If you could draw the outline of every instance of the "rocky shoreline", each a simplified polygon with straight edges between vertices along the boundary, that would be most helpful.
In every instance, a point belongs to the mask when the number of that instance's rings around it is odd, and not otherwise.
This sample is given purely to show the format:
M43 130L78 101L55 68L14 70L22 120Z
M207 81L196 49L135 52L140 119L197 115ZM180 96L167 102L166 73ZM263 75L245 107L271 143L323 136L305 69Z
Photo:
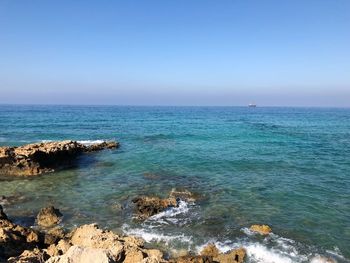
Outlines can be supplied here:
M49 142L35 143L17 147L0 147L0 175L21 176L32 176L54 171L60 169L71 166L75 159L83 153L94 152L106 149L114 149L119 147L119 143L114 141L108 142L103 142L89 145L85 145L76 141L66 140L68 141Z
M12 222L4 212L2 206L0 206L0 262L19 263L85 263L89 262L102 263L114 263L118 262L133 263L187 263L191 262L206 263L242 263L245 257L245 248L240 248L232 250L227 253L222 253L211 243L203 249L199 255L188 255L175 258L166 258L164 253L158 249L145 248L144 241L140 238L132 236L124 236L118 235L108 230L103 230L99 228L97 224L83 225L67 233L57 225L62 215L59 210L53 207L42 208L37 217L37 224L43 227L41 231L21 226Z
M239 263L245 262L246 250L243 246L222 254L214 244L207 244L199 253L195 254L188 251L186 255L170 257L167 251L146 247L143 239L129 235L119 235L108 230L102 229L95 223L80 226L70 231L62 228L62 220L64 215L56 208L51 206L41 209L37 214L35 228L27 227L16 224L11 220L11 216L4 213L3 206L11 206L12 202L22 200L17 196L10 197L0 196L0 262L37 263L115 263L119 262L134 263ZM70 163L81 154L103 150L118 148L119 144L115 142L105 142L89 145L85 145L75 141L63 141L32 144L19 147L0 147L0 174L15 176L33 176L69 167ZM181 201L195 202L202 197L185 190L178 190L174 189L164 198L157 196L139 196L130 200L134 207L134 216L141 221L167 210L179 206ZM249 230L259 235L267 236L273 231L268 225L252 225ZM317 262L326 262L331 263L336 261L325 258L319 258Z

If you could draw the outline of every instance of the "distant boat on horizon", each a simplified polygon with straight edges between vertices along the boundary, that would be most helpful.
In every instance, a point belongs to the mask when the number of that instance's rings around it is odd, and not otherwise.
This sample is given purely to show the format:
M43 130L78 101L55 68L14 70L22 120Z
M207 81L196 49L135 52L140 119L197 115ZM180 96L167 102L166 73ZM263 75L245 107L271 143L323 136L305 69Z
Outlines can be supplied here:
M257 105L253 103L249 103L248 106L249 107L251 107L255 108Z

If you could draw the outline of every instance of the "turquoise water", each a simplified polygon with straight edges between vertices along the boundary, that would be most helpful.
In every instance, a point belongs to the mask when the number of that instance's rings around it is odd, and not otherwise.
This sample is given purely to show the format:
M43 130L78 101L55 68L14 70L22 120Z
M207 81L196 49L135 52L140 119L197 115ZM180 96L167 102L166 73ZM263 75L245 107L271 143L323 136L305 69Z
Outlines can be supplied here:
M117 231L141 236L154 245L169 248L169 253L183 249L197 250L207 242L216 242L222 251L242 245L246 246L248 251L248 262L309 262L316 254L335 258L340 262L347 262L350 257L350 109L296 108L194 107L43 106L29 106L1 105L0 110L0 145L18 145L46 140L70 139L83 141L116 139L122 144L118 150L86 155L79 158L77 167L67 170L28 179L2 178L0 182L0 195L21 196L21 201L5 206L6 212L16 220L30 225L34 223L33 218L41 207L52 204L60 208L65 216L63 223L65 227L70 228L77 224L94 222ZM201 199L193 204L182 202L180 208L170 210L144 222L133 219L131 199L141 194L156 194L165 197L173 188L187 189L201 195ZM254 235L245 229L254 223L271 225L274 234L266 238Z

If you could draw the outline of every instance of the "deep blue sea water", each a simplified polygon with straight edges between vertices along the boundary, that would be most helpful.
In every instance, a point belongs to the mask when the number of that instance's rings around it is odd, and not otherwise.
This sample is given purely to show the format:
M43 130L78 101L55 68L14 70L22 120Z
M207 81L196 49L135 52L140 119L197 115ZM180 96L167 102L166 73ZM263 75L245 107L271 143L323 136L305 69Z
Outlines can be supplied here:
M321 255L334 258L340 262L347 262L350 257L350 109L313 108L243 107L150 107L86 106L34 106L0 105L0 145L20 145L32 142L69 139L83 141L106 140L118 140L122 146L117 150L85 155L80 158L77 167L32 178L2 178L0 182L0 195L22 197L21 201L5 207L7 213L18 222L34 225L33 218L41 207L50 204L57 206L65 216L62 224L68 228L84 223L98 222L102 226L121 232L142 236L155 247L166 248L171 253L177 253L183 249L195 251L208 242L215 242L223 251L243 245L248 249L248 262L310 262L314 256ZM169 210L144 222L133 219L132 198L144 194L166 196L173 188L186 189L199 194L202 198L194 204L182 202L179 208ZM265 238L250 233L247 229L252 224L268 224L273 228L273 234Z

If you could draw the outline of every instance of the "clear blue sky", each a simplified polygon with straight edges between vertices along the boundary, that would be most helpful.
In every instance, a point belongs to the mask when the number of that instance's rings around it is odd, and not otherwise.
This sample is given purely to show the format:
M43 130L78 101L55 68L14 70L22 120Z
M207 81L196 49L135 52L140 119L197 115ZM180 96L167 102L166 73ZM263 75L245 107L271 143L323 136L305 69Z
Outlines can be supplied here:
M333 106L350 106L350 0L298 0L282 1L256 0L206 1L202 0L114 1L32 1L0 0L0 103L89 104L164 105L247 105L251 100L260 105Z

